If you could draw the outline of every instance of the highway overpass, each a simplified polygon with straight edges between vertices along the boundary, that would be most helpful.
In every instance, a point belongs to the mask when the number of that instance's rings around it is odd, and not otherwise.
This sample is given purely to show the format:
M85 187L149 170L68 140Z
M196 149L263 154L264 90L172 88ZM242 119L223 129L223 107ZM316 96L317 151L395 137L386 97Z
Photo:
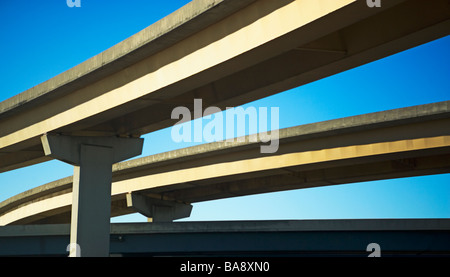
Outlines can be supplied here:
M14 169L52 159L44 153L40 139L43 134L48 133L70 136L106 136L135 137L176 124L170 116L172 110L179 105L192 109L193 98L202 98L204 106L217 106L223 110L290 89L388 56L450 34L450 8L447 0L385 0L380 8L368 8L366 1L344 0L299 1L289 0L196 0L133 36L64 73L0 103L0 172Z
M450 173L450 101L435 103L355 116L288 128L279 130L280 148L276 154L261 156L259 150L260 142L252 140L249 135L243 142L216 142L172 151L119 163L113 166L111 217L137 212L152 217L151 206L172 207L172 210L187 209L186 205L197 202L252 194L384 179L444 173ZM72 199L72 176L27 191L0 203L0 225L15 224L42 224L69 223ZM130 193L146 199L150 203L147 207L133 206L131 200L126 198ZM166 221L189 216L189 209L178 216L160 219Z
M373 166L355 171L350 169L354 165L346 162L374 156L381 168L389 162L378 157L395 156L399 161L390 163L404 171L405 176L444 171L446 157L433 152L446 153L448 138L441 125L445 120L414 127L438 133L434 138L424 133L417 137L416 129L404 129L411 137L393 141L369 141L364 145L355 145L348 141L323 138L322 144L311 140L309 151L265 156L247 156L251 162L236 159L234 169L214 164L199 166L200 171L217 166L212 175L202 175L193 168L184 168L183 174L153 190L144 186L157 174L131 178L133 169L126 169L127 177L114 176L114 186L111 165L140 154L142 143L141 135L173 125L170 113L176 106L183 106L192 110L193 99L202 99L204 106L216 106L222 109L243 104L371 62L450 34L450 6L447 0L386 0L380 8L369 8L366 1L346 0L303 0L196 0L133 36L77 66L0 104L0 173L56 158L74 165L71 235L71 241L83 244L86 254L108 255L111 201L119 206L112 211L138 209L152 215L154 210L190 209L186 203L237 195L236 190L254 193L274 190L264 188L268 179L258 173L278 171L280 176L288 170L291 174L281 179L282 188L291 189L287 184L300 182L321 185L368 179L380 173L372 170ZM39 210L25 212L27 199L15 211L23 214L17 216L8 210L14 201L3 207L8 211L3 218L5 224L48 219L48 210L41 210L41 219L32 216ZM327 164L327 157L338 157L341 169L324 177L324 170L314 166L307 167L308 176L297 169L306 163ZM67 207L69 193L65 192L53 199L52 220L67 218ZM173 203L169 208L154 208L155 195ZM215 180L215 185L194 189L203 180L196 177ZM246 175L248 181L235 183L228 175ZM160 189L181 183L176 190L181 196ZM390 178L403 175L388 168L383 176ZM345 166L350 167L348 175L338 175ZM123 200L124 193L139 191L128 196L128 201ZM367 176L353 176L363 171ZM224 190L219 184L228 182ZM417 157L410 153L422 153Z

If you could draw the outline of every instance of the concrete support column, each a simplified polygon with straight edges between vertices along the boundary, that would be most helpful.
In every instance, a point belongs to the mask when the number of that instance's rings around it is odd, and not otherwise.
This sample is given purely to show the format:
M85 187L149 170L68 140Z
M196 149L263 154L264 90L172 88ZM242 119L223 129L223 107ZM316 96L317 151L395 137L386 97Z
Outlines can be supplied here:
M74 167L73 191L70 240L71 244L78 244L83 256L109 256L109 242L110 222L111 200L112 156L112 148L106 147L86 145L81 145L80 165Z
M138 155L142 152L143 139L128 139L112 137L77 137L45 135L41 139L46 155L74 165L73 194L70 243L78 246L75 251L71 252L71 256L100 257L109 255L110 230L111 193L112 171L112 164Z

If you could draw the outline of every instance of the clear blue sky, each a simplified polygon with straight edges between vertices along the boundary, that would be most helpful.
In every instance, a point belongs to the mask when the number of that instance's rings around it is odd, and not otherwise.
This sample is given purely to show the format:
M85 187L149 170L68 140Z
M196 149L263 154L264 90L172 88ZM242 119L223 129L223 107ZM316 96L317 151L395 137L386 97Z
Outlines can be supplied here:
M81 0L82 8L68 8L65 0L42 0L34 1L0 0L0 77L0 102L49 79L118 43L190 1L184 0L155 1L151 0ZM450 36L410 50L310 84L278 94L249 104L258 107L280 107L280 128L378 111L428 103L450 100ZM438 175L368 182L257 195L204 202L195 204L190 220L315 219L358 218L450 218L450 174ZM0 201L29 189L72 174L72 167L58 161L49 162L0 174ZM171 142L170 128L145 135L144 156L188 146L193 144L178 144ZM134 215L119 218L112 221L146 221L142 216Z

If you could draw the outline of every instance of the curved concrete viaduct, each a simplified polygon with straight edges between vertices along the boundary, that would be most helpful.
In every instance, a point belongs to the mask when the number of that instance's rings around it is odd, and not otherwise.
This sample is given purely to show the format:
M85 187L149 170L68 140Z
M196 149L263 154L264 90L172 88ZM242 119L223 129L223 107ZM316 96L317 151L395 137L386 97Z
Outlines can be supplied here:
M82 245L85 256L107 256L109 252L110 210L116 215L133 211L128 206L157 220L165 221L189 215L191 207L188 203L236 195L362 180L435 173L446 170L448 139L446 119L420 123L421 114L411 121L400 119L378 124L369 122L353 128L358 134L350 132L348 126L326 128L319 124L283 130L283 149L274 156L260 156L253 144L226 145L219 143L158 155L128 163L116 164L141 153L143 141L141 135L175 124L170 114L177 106L184 106L198 116L192 106L195 99L202 99L204 106L215 106L221 109L240 105L356 67L450 34L450 3L446 0L389 0L378 8L369 7L366 0L196 0L126 40L75 67L0 104L0 173L55 158L74 165L72 193L65 188L70 186L68 180L42 187L3 204L1 224L52 221L66 222L72 194L71 243ZM375 134L367 125L386 128L393 122L420 125L407 127L400 125ZM308 133L311 126L322 126L324 130ZM114 177L110 169L116 163ZM270 179L278 180L275 186Z
M385 0L380 8L368 8L366 1L346 0L278 0L196 0L126 40L77 66L0 104L0 172L14 169L51 159L43 150L40 138L45 133L73 136L107 136L134 137L176 124L169 115L174 108L181 105L192 110L193 98L202 98L205 106L216 106L222 109L239 105L296 87L373 61L450 34L450 5L447 0Z
M248 136L244 142L217 142L163 153L116 164L113 168L111 215L118 216L138 211L126 198L132 194L147 199L182 205L202 201L251 194L339 184L364 181L450 172L450 101L442 102L332 120L289 128L280 130L280 148L277 153L261 157L259 150L260 142L251 142ZM0 203L0 225L42 223L69 223L72 197L72 176L33 189Z

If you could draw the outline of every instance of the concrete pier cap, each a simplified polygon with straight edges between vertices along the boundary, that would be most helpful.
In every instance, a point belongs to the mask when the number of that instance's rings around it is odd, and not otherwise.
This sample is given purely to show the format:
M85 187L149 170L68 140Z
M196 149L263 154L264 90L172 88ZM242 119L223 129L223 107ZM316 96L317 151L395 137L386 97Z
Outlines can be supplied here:
M191 204L181 203L173 201L151 198L141 194L133 192L126 194L127 206L132 208L141 214L147 217L152 222L171 222L174 220L189 217L191 213L193 207Z
M64 136L60 135L44 134L41 138L41 140L44 150L45 155L65 162L74 165L80 165L80 149L81 145L87 145L113 148L113 153L112 162L115 163L137 156L141 154L144 140L141 138L130 138L108 137L96 137L74 136Z

